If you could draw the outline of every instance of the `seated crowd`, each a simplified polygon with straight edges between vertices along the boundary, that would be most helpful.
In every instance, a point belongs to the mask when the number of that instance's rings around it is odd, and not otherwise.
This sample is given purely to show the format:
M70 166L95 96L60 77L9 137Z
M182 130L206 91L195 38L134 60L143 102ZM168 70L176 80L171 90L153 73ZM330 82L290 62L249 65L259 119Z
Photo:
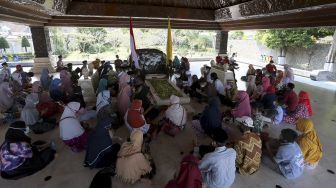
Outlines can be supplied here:
M118 178L123 182L132 184L141 181L149 181L155 174L156 168L149 145L161 132L173 137L184 132L186 126L191 125L194 135L194 146L189 154L183 157L179 171L167 184L166 188L190 188L194 187L229 188L234 182L236 173L243 175L255 174L261 166L261 157L266 155L276 164L285 178L293 179L302 175L305 168L314 170L322 157L322 147L311 119L313 112L307 92L302 91L297 95L295 91L293 70L286 64L283 71L277 69L272 60L264 69L256 69L251 65L242 80L246 81L246 91L237 90L236 80L229 80L224 83L209 65L201 68L201 78L191 74L188 59L184 57L180 60L176 57L171 63L170 81L199 103L206 102L204 110L192 117L192 123L188 123L188 113L178 96L173 95L169 97L170 106L158 106L152 99L149 86L146 85L145 77L141 71L122 66L122 61L117 57L114 71L110 63L97 59L89 64L83 60L83 67L73 70L71 63L64 65L60 56L56 66L61 78L55 78L49 74L48 69L43 69L40 80L32 83L30 78L34 74L24 72L20 65L13 74L5 63L0 73L0 111L4 123L9 124L4 141L0 148L0 166L1 176L5 179L18 179L33 174L48 165L55 158L56 150L54 142L37 141L33 142L34 134L43 134L59 126L61 140L74 153L86 151L84 166L91 168L102 168ZM86 79L90 77L97 100L94 108L89 108L85 101L78 79L82 76ZM293 125L293 129L283 129L279 138L270 138L268 131L272 126L279 126L284 123ZM125 141L114 134L121 126L125 126L129 132L129 138ZM227 57L223 59L216 58L218 65L231 64ZM212 138L212 143L208 145L198 144L207 137ZM96 119L96 125L93 129L87 122ZM117 104L112 102L112 98L116 98ZM34 133L29 135L30 129Z

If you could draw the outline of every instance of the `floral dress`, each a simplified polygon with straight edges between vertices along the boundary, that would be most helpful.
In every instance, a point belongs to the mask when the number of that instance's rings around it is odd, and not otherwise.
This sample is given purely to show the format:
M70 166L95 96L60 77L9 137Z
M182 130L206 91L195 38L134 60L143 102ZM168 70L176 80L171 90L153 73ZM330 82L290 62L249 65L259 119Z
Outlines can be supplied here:
M309 112L307 108L304 104L301 103L300 105L299 103L294 113L288 115L284 115L283 121L289 124L295 125L296 121L301 118L309 118Z

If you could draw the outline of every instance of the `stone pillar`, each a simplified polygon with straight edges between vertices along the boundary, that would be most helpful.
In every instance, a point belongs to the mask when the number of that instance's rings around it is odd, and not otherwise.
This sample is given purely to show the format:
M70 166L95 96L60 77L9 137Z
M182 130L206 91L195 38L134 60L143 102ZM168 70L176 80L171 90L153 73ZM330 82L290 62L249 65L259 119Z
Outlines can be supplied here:
M31 30L32 38L35 54L34 63L33 68L30 70L36 74L42 73L41 72L43 68L48 68L49 72L55 72L55 70L52 65L49 56L51 49L49 33L49 29L42 26L31 26L30 28Z
M228 31L218 31L216 37L216 51L218 54L222 56L227 55L228 36Z

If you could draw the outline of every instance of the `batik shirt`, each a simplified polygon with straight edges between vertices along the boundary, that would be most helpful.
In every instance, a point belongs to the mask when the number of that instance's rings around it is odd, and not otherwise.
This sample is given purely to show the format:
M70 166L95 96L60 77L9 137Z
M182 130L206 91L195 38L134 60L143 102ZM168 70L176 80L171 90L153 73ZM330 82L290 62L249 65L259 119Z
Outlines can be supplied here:
M10 144L6 142L1 146L0 151L0 171L10 171L17 168L25 162L26 158L31 158L33 154L32 150L29 144L25 142L11 143Z
M237 153L236 164L236 165L240 174L247 175L251 174L255 172L259 169L261 160L262 149L262 143L260 137L256 134L249 131L248 131L243 134L243 135L237 143L236 142L235 149Z

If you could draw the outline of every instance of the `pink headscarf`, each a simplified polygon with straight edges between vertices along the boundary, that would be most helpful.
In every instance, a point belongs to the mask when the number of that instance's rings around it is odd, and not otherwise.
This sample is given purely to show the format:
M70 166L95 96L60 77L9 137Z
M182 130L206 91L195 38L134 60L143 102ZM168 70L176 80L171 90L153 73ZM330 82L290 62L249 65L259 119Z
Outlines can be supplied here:
M251 117L251 113L250 100L248 95L247 92L243 91L238 91L237 97L239 101L238 102L238 106L233 109L232 110L232 114L235 118L245 116L247 116Z
M271 86L271 84L270 79L266 76L265 75L262 79L262 81L263 91L266 92L266 91L269 86Z

